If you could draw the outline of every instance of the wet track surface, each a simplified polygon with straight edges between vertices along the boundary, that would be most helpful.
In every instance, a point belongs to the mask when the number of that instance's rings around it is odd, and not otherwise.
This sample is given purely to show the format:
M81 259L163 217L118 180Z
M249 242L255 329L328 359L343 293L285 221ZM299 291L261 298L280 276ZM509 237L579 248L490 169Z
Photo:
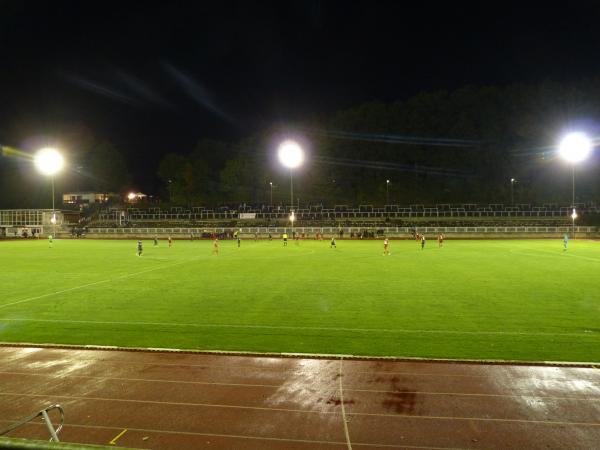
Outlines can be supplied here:
M121 434L116 440L116 446L153 449L370 449L403 448L544 449L552 448L579 449L600 448L600 370L593 367L568 367L368 360L314 359L215 355L185 353L47 348L2 346L0 350L0 429L48 405L58 403L64 406L66 417L65 426L60 436L62 441L107 444ZM41 420L12 432L8 436L48 439L48 432Z

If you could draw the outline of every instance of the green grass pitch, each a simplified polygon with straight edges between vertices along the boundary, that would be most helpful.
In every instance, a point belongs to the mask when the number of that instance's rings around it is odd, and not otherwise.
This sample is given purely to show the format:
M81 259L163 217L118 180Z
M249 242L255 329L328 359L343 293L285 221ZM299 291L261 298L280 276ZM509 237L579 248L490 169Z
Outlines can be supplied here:
M432 239L423 252L415 241L391 241L391 256L383 256L383 241L338 241L338 249L330 249L329 242L304 241L284 248L279 240L263 241L244 240L239 250L234 241L220 241L220 255L212 255L212 241L175 241L172 249L163 240L154 248L150 239L144 241L144 256L136 257L136 241L58 240L51 249L46 241L0 241L0 341L11 342L106 345L235 351L286 352L448 358L575 361L600 361L600 242L573 239L565 253L560 239L543 241L525 240L499 241L447 241L442 249Z

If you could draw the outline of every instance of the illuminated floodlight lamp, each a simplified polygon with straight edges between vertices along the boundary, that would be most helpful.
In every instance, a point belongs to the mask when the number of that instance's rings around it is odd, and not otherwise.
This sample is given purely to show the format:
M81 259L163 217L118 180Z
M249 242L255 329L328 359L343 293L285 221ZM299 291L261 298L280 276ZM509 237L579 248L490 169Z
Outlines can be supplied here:
M592 149L592 144L588 137L584 133L578 132L574 132L566 135L562 140L559 147L559 153L562 158L571 163L577 163L586 159L589 155Z
M573 208L571 216L571 217L574 221L578 216L578 215L575 208Z
M129 196L127 196L130 201L134 200L136 198L136 194L132 192L127 195Z
M292 223L294 222L296 218L295 217L294 211L292 211L289 218Z
M50 221L53 225L57 223L57 219L56 214L53 214L50 220Z
M302 163L304 159L304 153L302 149L298 143L294 141L288 140L280 144L278 151L278 157L281 164L288 168L293 169L299 167Z
M52 176L59 172L64 166L64 158L56 149L52 148L43 148L37 152L34 158L34 163L39 172L45 175Z

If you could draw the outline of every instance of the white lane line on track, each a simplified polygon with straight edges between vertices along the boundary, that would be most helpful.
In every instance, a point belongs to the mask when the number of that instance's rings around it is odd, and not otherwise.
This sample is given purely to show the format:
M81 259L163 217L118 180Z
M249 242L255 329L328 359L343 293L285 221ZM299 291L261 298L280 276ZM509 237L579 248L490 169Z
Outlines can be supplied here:
M295 413L301 413L329 415L340 415L335 411L325 411L292 409L219 404L176 402L154 401L113 398L92 397L48 394L14 393L0 392L0 396L44 398L51 398L90 401L96 401L126 403L145 404L152 404L170 406L183 406L250 410L271 411ZM352 412L354 413L347 413L348 416L357 416L388 417L402 419L437 420L463 420L485 422L518 423L527 423L549 425L576 426L600 427L600 422L576 422L501 418L479 417L455 416L439 416L381 413Z
M342 413L342 418L344 429L347 445L348 450L352 450L352 447L349 434L348 425L348 419L346 415L345 408L343 392L343 384L342 380L343 374L343 358L341 358L339 364L339 371L338 375L339 385L340 400Z
M151 268L133 273L121 275L106 279L69 288L32 297L27 298L4 304L0 304L0 309L7 307L40 299L64 293L82 289L88 287L113 281L127 278L142 274L175 266L190 262L198 258L193 258L193 259Z
M332 327L300 326L270 325L242 324L215 324L207 323L203 324L185 323L161 322L117 321L100 321L78 320L52 319L14 318L0 318L0 322L39 322L46 323L116 325L155 326L181 327L200 328L225 328L248 329L285 330L327 331L338 332L389 333L412 334L441 334L464 335L503 335L526 336L546 336L595 337L599 333L593 332L569 333L505 331L471 331L449 330L405 329L367 328Z
M233 365L205 363L206 364L192 364L184 362L176 363L170 363L164 362L158 359L151 361L134 361L130 358L123 360L119 359L101 360L104 365L112 364L122 366L125 361L128 366L178 367L195 368L226 369L236 371L253 370L298 374L305 373L302 369L294 368L287 368L259 365ZM391 370L376 370L370 371L362 369L360 370L352 370L352 374L357 375L393 375L406 376L452 378L490 378L489 374L476 373L470 374L458 374L426 372L414 372ZM600 374L595 372L600 366L594 368L586 367L561 367L561 370L575 370L579 372L584 371L591 374L595 377ZM528 375L513 375L514 379L526 378L528 380L537 380L548 381L549 377L539 377ZM395 361L391 360L385 362L389 364L410 364L415 363L422 364L422 361ZM570 378L558 375L551 380L559 383L565 381L570 382ZM78 357L77 361L98 362L98 358L90 358ZM49 351L58 350L61 352L69 352L73 349L59 349L53 348L44 350ZM275 357L266 357L269 359L281 360L281 358ZM208 353L208 355L200 353L199 356L216 356ZM477 368L486 367L481 364L475 364ZM325 360L322 362L329 363L335 362L332 360ZM547 368L539 365L538 369L543 370ZM517 364L517 367L521 367L527 364ZM452 366L452 361L446 364ZM239 358L246 358L244 355Z
M238 439L259 440L283 442L293 442L315 444L345 445L345 442L339 441L310 440L304 439L283 438L224 434L166 430L135 428L128 427L129 431L145 433L152 433L178 435L216 437ZM384 444L355 443L356 446L371 446L390 448L432 450L459 450L455 447L442 447L420 446ZM95 425L85 425L69 423L69 427L108 430L118 430L121 428L117 427ZM0 422L10 423L14 423L21 419L8 420L0 418ZM29 425L45 426L45 424L32 421Z
M9 392L0 392L0 396L7 396L43 398L50 398L67 399L89 401L115 402L122 403L147 404L157 405L172 406L206 407L209 408L235 409L250 410L269 411L310 414L339 415L338 411L315 410L286 408L279 408L255 406L235 405L194 402L176 402L149 400L128 399L120 398L89 397L87 396L48 394L16 393Z
M550 400L586 402L591 402L600 401L600 397L583 396L579 397L553 396L522 393L518 394L465 393L460 392L408 391L368 389L355 388L351 386L347 386L343 389L347 392L379 393L392 394L397 393L436 396L477 397L520 398L532 398ZM100 376L80 375L73 375L69 374L60 376L62 380L70 378L135 382L160 383L191 385L216 386L256 388L279 389L284 385L278 384L232 383L220 382L176 380L138 378ZM35 374L28 372L6 371L0 371L0 375L39 377L49 377L54 379L54 374ZM517 389L510 389L513 391L520 391Z

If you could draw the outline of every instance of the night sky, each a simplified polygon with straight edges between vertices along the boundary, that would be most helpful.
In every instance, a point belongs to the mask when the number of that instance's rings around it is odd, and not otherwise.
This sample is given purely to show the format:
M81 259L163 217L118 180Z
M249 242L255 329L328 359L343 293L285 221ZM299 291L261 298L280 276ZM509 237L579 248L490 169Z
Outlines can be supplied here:
M482 2L477 6L448 1L444 7L431 2L277 1L163 2L163 6L145 2L38 2L21 0L12 2L0 1L0 143L26 149L43 140L60 140L65 127L87 127L97 139L108 138L127 156L134 179L142 187L152 187L158 162L165 152L188 152L200 138L235 140L272 125L309 118L371 100L398 101L422 91L457 88L467 84L486 85L549 80L572 81L600 75L600 9L595 2L561 2L559 7L543 1L536 5Z

